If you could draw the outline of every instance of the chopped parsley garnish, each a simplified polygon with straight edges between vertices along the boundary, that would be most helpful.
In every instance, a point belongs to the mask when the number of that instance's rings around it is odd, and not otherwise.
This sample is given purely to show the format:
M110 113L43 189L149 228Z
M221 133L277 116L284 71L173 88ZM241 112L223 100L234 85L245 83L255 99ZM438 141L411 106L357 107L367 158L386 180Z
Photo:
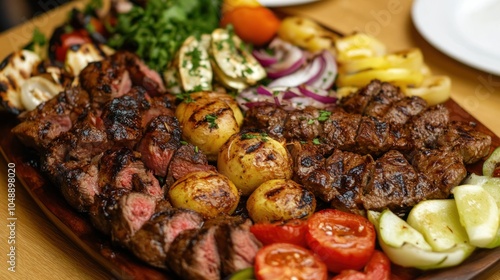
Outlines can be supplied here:
M213 114L207 114L205 117L205 122L206 120L209 124L209 128L218 128L218 126L216 122L217 116Z
M192 98L190 93L186 92L182 93L176 94L176 98L183 101L183 102L188 103L194 102L194 100Z
M195 153L198 153L199 152L199 148L200 147L196 146L194 148Z
M118 15L117 23L115 27L107 26L111 34L107 44L117 49L126 49L134 51L143 59L150 68L160 72L165 70L167 65L173 58L185 39L192 35L199 37L202 34L211 33L219 24L220 9L222 0L149 0L145 6L134 5L132 9L127 13Z
M320 110L319 113L320 111L320 116L317 118L319 122L323 122L327 120L328 120L332 113L332 112L324 110Z
M188 142L181 140L180 143L182 145L187 145L188 143Z
M309 126L310 125L314 123L314 119L309 119L308 122Z
M321 143L320 139L316 138L315 137L312 141L312 143L316 145L320 145Z

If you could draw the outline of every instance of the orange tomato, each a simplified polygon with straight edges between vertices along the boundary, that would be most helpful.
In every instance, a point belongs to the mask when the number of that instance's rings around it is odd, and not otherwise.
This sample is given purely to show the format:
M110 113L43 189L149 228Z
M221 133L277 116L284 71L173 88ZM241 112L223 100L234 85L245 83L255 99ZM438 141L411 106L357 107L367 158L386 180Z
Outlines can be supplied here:
M244 41L259 46L266 44L275 36L280 25L280 21L272 11L262 6L258 7L240 6L223 15L221 22L221 26L226 27L229 23L233 26L236 34Z

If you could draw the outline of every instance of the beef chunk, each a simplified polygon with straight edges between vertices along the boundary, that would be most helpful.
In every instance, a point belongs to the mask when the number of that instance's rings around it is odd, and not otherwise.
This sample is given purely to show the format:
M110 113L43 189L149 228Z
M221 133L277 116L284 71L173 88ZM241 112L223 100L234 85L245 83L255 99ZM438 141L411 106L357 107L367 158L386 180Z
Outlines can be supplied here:
M160 268L167 268L167 253L171 244L180 233L186 230L201 228L203 221L202 217L198 213L188 210L170 208L154 214L151 218L131 239L129 247L135 255L147 263Z
M173 271L180 277L184 279L216 280L220 279L220 270L221 266L219 254L215 237L217 227L209 224L205 224L202 229L187 230L178 235L172 243L167 255L167 260L169 268Z
M220 256L222 276L226 276L236 272L236 271L247 268L252 266L257 252L262 245L250 231L250 227L252 224L251 220L247 219L246 220L239 218L229 218L218 227L215 235Z
M334 195L330 195L331 199L326 201L331 202L333 207L345 211L357 213L362 213L362 203L363 187L367 186L372 174L375 165L373 158L369 155L364 156L348 152L343 152L339 150L335 150L333 154L326 160L326 169L329 175L333 178L331 188Z
M320 113L318 109L311 107L307 107L303 110L294 110L289 113L284 125L284 137L289 140L302 140L306 141L311 140L319 136L323 129L321 122L317 120L320 115Z
M325 162L325 158L317 145L309 144L302 144L298 141L294 141L287 144L287 148L290 153L293 160L293 173L296 181L301 182L305 178L312 172L317 169L323 167Z
M426 182L425 177L420 176L402 154L393 149L385 154L375 162L375 166L371 181L364 187L362 200L365 209L380 210L388 208L396 212L407 209L422 200L430 196L434 196L436 189L432 188L430 184Z
M158 176L165 177L166 175L168 166L175 152L180 147L181 130L176 117L162 115L155 118L149 123L143 136L136 149L141 153L141 158L147 168L153 170L154 174Z
M110 219L111 223L111 236L113 241L125 246L127 246L130 240L141 227L150 219L154 212L156 207L156 199L149 195L143 193L131 192L121 196L115 208L111 211L111 215Z
M435 150L423 149L415 152L412 157L412 164L416 170L426 175L427 178L432 182L433 186L440 190L439 198L445 198L449 196L451 188L460 184L460 182L466 177L467 172L462 160L462 156L455 151L447 149L433 149Z
M93 225L100 231L107 235L111 235L111 217L113 212L117 207L120 198L126 194L130 193L130 190L121 188L122 189L113 188L108 186L102 189L101 193L95 196L95 199L89 210L90 219Z
M364 111L364 115L369 116L380 118L384 117L389 109L396 103L405 97L403 93L400 90L400 89L388 83L382 83L380 89L378 93L374 95L366 107Z
M136 99L128 95L114 99L105 106L103 112L102 117L108 134L110 139L117 144L129 147L133 147L140 138L142 129L141 126L142 121L141 116L141 103Z
M469 124L453 121L445 130L443 134L439 136L437 142L438 146L445 148L450 148L458 152L462 157L465 164L469 164L474 163L488 156L491 144L491 137L474 129L474 126Z
M98 169L97 162L92 162L81 167L73 168L69 170L60 172L60 184L61 191L67 202L76 210L82 212L86 212L94 204L95 196L100 193L101 189L98 183Z
M377 118L364 116L361 120L356 138L356 142L357 146L355 149L356 152L363 154L380 154L392 148L394 143L394 138L392 137L390 124L389 124L378 119Z
M363 114L366 108L374 96L378 94L381 90L382 84L379 80L373 80L367 85L361 89L357 92L341 99L340 102L341 105L348 113Z
M416 148L418 149L426 147L429 148L433 148L436 144L438 137L443 133L449 122L449 113L447 109L442 105L438 105L436 106L430 107L418 115L414 117L410 120L408 125L410 130L410 136L413 141Z
M20 118L22 122L12 129L12 133L18 137L24 145L41 151L48 147L49 143L63 133L71 129L78 116L88 109L88 96L86 92L78 88L72 88L59 93L56 97L41 104L35 109L22 115Z
M134 152L126 148L115 150L110 150L106 151L100 161L99 180L100 185L103 187L108 185L114 188L122 188L144 193L152 196L158 200L163 199L163 192L158 181L150 170L147 170L140 158L140 154Z
M427 106L427 102L423 99L416 96L407 97L400 100L392 104L392 105L386 112L382 117L383 120L393 125L403 125L407 123L410 118L417 115L423 111Z
M362 115L358 114L349 114L341 110L334 110L327 121L325 121L323 134L321 138L333 149L349 150L357 145L356 138L360 124Z
M279 106L275 105L264 105L262 106L256 106L251 108L247 111L245 115L245 119L244 124L250 127L265 129L272 138L278 139L283 138L285 124L288 114L284 109Z
M215 167L208 164L208 161L205 155L201 152L194 146L190 144L182 145L175 153L173 157L169 166L166 181L166 185L169 186L174 182L180 178L192 172L201 171L216 171Z

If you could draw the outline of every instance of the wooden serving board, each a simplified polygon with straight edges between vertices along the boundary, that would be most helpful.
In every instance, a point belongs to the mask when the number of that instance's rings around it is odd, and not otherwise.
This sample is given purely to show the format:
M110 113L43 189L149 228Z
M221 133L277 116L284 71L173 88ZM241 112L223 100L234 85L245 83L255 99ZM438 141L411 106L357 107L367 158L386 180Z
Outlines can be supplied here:
M156 269L145 264L124 249L112 245L110 239L93 228L89 219L85 214L78 213L67 204L57 187L51 184L39 171L39 157L35 152L23 146L10 131L18 122L14 116L2 113L0 117L3 121L0 125L0 149L7 162L12 162L16 164L16 171L18 179L34 200L50 220L74 242L92 257L105 267L119 279L173 279L164 271ZM463 263L459 266L447 269L425 272L414 270L402 270L401 272L417 279L475 279L480 276L484 276L500 267L500 247L492 250L478 250ZM454 100L450 100L445 104L451 113L451 119L456 120L477 123L477 129L492 136L492 147L500 146L500 138L493 133L464 110ZM469 171L480 174L482 162L467 167Z

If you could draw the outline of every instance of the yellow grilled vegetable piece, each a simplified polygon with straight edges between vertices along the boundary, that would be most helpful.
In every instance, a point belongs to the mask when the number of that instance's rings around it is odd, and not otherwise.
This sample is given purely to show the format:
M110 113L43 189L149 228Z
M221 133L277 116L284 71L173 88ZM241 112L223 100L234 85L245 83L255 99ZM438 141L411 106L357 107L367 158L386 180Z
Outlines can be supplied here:
M357 59L370 57L381 56L386 54L386 49L385 45L375 38L371 36L361 33L355 34L336 39L335 41L335 45L337 53L337 58L340 63L348 61L352 59Z
M222 214L230 215L234 212L239 202L240 196L237 189L231 181L225 176L216 172L210 171L200 171L190 173L175 182L168 191L168 196L170 201L174 207L189 209L200 213L206 217L212 218Z
M416 70L416 71L421 69L423 64L423 57L422 52L417 48L408 50L394 53L381 56L377 56L357 58L347 60L342 62L339 68L339 72L349 74L371 69L405 68L408 69Z
M368 70L352 74L339 74L337 80L337 86L342 87L348 86L355 87L362 87L366 85L375 78L384 82L390 82L398 86L406 86L411 85L420 86L423 80L422 72L404 68L390 68L388 69L382 69Z
M222 4L222 14L229 12L238 7L258 7L262 5L256 0L224 0Z
M255 223L267 222L284 221L292 219L300 219L309 217L314 213L316 206L315 196L309 191L305 189L300 185L292 180L281 179L277 179L264 182L256 189L248 199L246 206L250 217Z
M410 85L408 86L403 86L402 89L405 94L409 96L418 96L426 100L430 106L445 102L446 100L450 98L451 90L451 79L447 76L430 76L424 78L422 83L420 86L416 87Z
M333 43L337 36L331 32L328 31L313 21L306 18L296 16L294 17L288 17L282 20L282 22L278 31L278 36L284 40L313 52L333 48Z
M249 195L261 184L272 179L290 179L292 175L292 160L286 148L279 142L269 137L265 134L257 133L240 133L232 136L222 147L218 156L217 165L219 172L227 176L232 180L243 195Z

